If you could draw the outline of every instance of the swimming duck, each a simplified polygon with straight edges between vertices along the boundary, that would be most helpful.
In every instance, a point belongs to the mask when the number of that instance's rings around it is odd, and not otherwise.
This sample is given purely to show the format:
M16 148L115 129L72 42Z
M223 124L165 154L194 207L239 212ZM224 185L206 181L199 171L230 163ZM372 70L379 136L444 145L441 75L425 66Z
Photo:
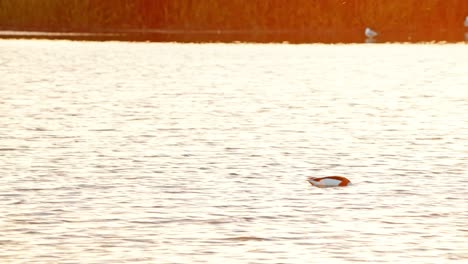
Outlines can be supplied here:
M346 178L341 176L328 176L326 177L319 177L321 178L313 177L308 177L307 180L311 185L321 188L329 187L333 187L346 186L351 185L351 181Z

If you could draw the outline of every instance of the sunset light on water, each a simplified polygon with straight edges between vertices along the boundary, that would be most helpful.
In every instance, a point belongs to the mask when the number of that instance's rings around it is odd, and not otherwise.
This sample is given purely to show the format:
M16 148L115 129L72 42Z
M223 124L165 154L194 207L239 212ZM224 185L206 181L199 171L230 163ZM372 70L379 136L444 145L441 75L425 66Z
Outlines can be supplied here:
M132 41L85 41L73 34L47 40L32 39L26 33L0 40L0 196L0 233L0 263L364 263L465 263L468 259L468 200L468 51L465 43L381 43L386 30L378 26L377 44L365 44L365 27L357 26L354 44L214 43L144 42ZM338 187L316 188L308 179L335 175L343 176L353 184ZM452 15L457 17L460 28L453 31L455 37L463 36L463 3L452 14L438 1L439 14L450 14L450 18L432 21L452 21ZM12 20L3 20L0 12L0 29L16 31Z

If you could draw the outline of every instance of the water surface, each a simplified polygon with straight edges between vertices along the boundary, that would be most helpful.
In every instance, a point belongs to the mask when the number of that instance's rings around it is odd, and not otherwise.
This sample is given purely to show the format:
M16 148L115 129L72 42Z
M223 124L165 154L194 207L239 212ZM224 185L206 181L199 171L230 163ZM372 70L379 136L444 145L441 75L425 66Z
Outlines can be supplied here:
M0 216L0 261L6 263L239 263L464 263L468 258L468 49L464 44L446 45L306 45L200 44L47 41L42 40L0 40ZM355 184L345 188L320 189L309 186L305 177L331 175L346 175Z

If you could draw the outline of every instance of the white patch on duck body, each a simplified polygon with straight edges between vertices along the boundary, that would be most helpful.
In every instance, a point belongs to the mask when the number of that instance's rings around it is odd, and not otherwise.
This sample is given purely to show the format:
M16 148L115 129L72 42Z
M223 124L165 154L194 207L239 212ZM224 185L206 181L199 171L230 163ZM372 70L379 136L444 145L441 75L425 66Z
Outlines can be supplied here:
M340 185L341 181L333 179L323 179L318 181L314 180L310 180L309 182L315 186L323 188L326 187L335 187Z
M333 179L322 179L324 180L320 180L319 183L322 186L327 187L327 186L331 187L336 186L340 186L338 185L342 182L341 181Z

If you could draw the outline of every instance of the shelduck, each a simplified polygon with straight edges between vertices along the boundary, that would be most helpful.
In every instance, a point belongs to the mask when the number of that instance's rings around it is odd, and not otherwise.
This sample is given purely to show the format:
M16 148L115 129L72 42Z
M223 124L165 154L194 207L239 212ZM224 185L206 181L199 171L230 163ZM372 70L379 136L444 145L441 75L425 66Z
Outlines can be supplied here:
M329 176L325 177L319 177L321 178L315 177L308 177L307 180L311 185L321 188L330 187L339 187L351 185L351 181L346 178L341 176Z

